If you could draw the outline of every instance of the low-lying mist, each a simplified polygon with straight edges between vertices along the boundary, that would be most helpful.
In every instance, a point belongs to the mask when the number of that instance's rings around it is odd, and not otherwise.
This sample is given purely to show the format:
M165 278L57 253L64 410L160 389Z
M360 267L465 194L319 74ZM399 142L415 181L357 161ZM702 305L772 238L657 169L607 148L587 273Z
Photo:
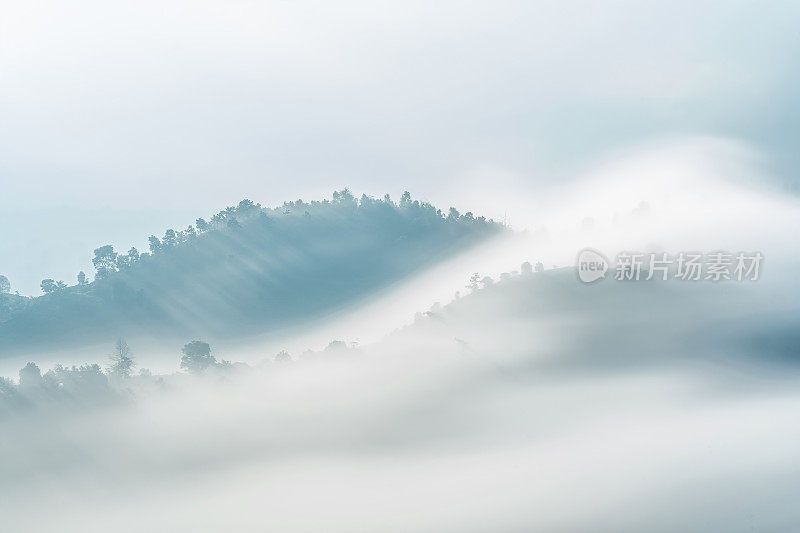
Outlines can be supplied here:
M5 417L0 450L4 458L0 489L3 521L10 530L49 531L264 531L463 531L598 530L710 530L786 529L800 519L789 503L800 487L795 473L800 402L797 367L764 354L764 361L726 346L717 335L706 339L694 329L737 317L726 311L701 324L702 308L665 331L658 320L675 312L680 303L670 282L651 286L652 298L633 298L631 307L615 316L602 315L604 305L618 303L610 289L580 310L557 300L584 288L567 286L573 273L556 271L515 276L437 310L375 344L353 348L342 345L252 367L237 366L196 376L180 374L131 379L114 401L97 403L85 398L58 404L40 404ZM629 321L654 301L666 306L650 320Z
M553 208L531 216L518 236L494 240L373 294L371 299L303 329L212 346L219 363L200 373L177 372L181 347L150 346L128 338L138 365L150 367L153 374L113 379L92 393L84 379L97 373L64 370L49 393L23 391L0 415L0 520L5 531L121 532L316 531L793 531L800 523L795 503L800 493L800 339L797 273L798 200L741 177L759 174L738 148L704 140L674 148L645 151L590 172L580 189L555 189L519 200ZM766 258L758 281L602 281L588 286L579 282L572 266L578 251L588 245L612 257L618 252L761 251ZM491 278L469 283L472 272Z

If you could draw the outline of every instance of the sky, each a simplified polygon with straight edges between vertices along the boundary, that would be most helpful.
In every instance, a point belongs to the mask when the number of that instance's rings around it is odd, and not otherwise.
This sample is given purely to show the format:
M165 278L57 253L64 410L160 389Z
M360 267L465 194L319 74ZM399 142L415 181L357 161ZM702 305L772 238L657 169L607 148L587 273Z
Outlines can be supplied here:
M797 187L798 106L796 102L800 34L795 30L800 8L789 2L672 2L646 6L636 2L189 2L177 0L130 2L89 1L74 5L48 1L4 2L0 30L0 270L22 294L37 294L39 281L46 276L73 282L78 269L90 270L91 249L110 242L120 249L145 245L147 236L188 224L247 197L268 206L295 198L316 199L347 185L357 193L398 195L405 189L438 205L521 221L527 220L524 198L535 198L539 189L574 181L605 159L643 143L698 136L740 143L759 153L767 175L777 183Z

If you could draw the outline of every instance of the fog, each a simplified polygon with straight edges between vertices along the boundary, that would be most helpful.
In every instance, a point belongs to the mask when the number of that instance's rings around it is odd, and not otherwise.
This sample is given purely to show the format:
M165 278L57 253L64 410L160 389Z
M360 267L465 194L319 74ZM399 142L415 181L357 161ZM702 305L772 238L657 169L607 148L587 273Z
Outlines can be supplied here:
M471 304L440 313L371 347L302 356L296 361L204 377L174 376L155 390L136 390L136 400L104 406L50 406L3 420L2 454L15 460L3 462L2 504L4 523L13 530L114 531L254 531L274 528L289 531L349 531L360 529L384 531L581 530L683 530L789 529L800 519L791 504L799 489L796 475L798 424L797 368L773 361L765 352L750 360L733 350L711 357L715 349L726 349L717 339L690 351L679 340L667 341L690 326L674 322L668 333L647 319L638 321L635 333L619 323L647 310L648 299L634 304L628 312L600 321L600 332L585 332L602 309L602 300L576 316L573 304L540 302L536 311L523 312L518 288L500 284ZM674 313L675 307L659 311L654 320ZM732 317L723 312L714 322Z
M800 206L797 171L798 5L731 0L654 3L564 1L318 2L144 0L136 2L4 2L0 24L0 246L0 305L0 532L261 532L800 531L800 460ZM624 253L762 254L758 280L666 280L616 281L615 258ZM582 284L575 258L587 247L610 263L604 279ZM108 243L116 248L97 258L97 279L75 282L81 269L93 277L92 251Z
M98 531L102 530L245 531L274 527L291 531L374 529L383 531L560 528L593 530L599 522L611 529L780 529L798 520L788 504L798 488L790 467L797 462L797 394L785 390L739 400L705 390L688 376L640 375L614 378L570 379L555 385L539 378L536 387L485 376L486 367L459 364L431 370L429 362L414 360L417 370L394 366L391 373L345 367L336 372L306 369L302 376L291 374L210 391L190 391L179 400L167 398L99 416L52 421L50 429L25 427L28 436L43 437L34 448L3 447L20 458L4 476L4 524L17 530Z
M200 376L177 372L179 352L130 342L140 367L159 361L158 375L124 379L109 400L89 394L38 401L0 413L0 514L7 529L17 531L488 531L704 531L795 530L798 524L800 410L797 261L798 201L767 186L758 151L738 143L705 137L635 147L583 172L572 184L555 185L534 196L521 196L513 211L528 231L484 244L373 294L370 298L301 329L213 346L216 357L250 363L215 369ZM664 281L579 283L572 267L578 250L588 245L612 257L619 251L760 251L766 256L761 278L756 282ZM470 274L476 271L497 281L474 291L465 287ZM544 263L543 272L519 272L524 260ZM271 358L280 349L290 350L293 361L278 363ZM524 210L527 200L540 209Z
M317 199L342 186L377 196L407 190L446 209L449 205L518 224L527 217L502 202L521 186L533 192L532 207L542 187L571 182L602 159L642 142L657 142L668 136L703 135L741 140L768 154L769 179L797 188L796 167L797 6L785 1L766 7L742 1L671 2L665 5L574 1L516 2L412 2L373 4L366 2L235 2L171 0L129 3L89 1L78 6L45 0L4 2L0 30L3 77L0 98L0 270L22 294L37 296L42 278L73 280L78 271L90 269L91 249L110 242L120 249L145 246L147 235L168 227L184 227L197 217L247 197L270 206L295 198Z

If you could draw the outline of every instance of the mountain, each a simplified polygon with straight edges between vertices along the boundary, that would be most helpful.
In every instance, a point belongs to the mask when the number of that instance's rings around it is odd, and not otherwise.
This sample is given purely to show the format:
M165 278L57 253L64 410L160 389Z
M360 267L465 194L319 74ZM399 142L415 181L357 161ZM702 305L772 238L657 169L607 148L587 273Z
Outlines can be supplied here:
M562 371L614 372L622 368L657 365L665 366L720 359L731 366L757 363L763 369L768 363L778 365L800 362L800 335L796 326L800 318L800 310L793 301L776 298L775 289L765 284L728 281L716 283L708 281L688 282L678 280L622 281L607 279L595 284L583 284L579 280L573 267L531 273L529 268L515 274L504 274L499 281L488 280L478 289L444 306L437 305L418 316L414 323L396 331L379 345L376 351L393 354L395 345L408 353L421 353L434 347L440 353L478 357L497 362L504 358L517 372L524 373L515 363L540 371L545 367Z
M246 200L182 231L168 230L163 239L150 237L150 252L119 254L109 244L95 250L96 281L67 287L47 279L42 286L49 294L4 305L0 317L0 352L51 346L71 346L113 339L120 335L144 334L155 338L224 337L261 333L323 316L431 264L504 231L502 225L468 213L462 215L452 208L446 215L427 202L412 201L406 192L399 203L363 196L357 200L347 189L335 192L331 201L287 202L277 208L266 208Z

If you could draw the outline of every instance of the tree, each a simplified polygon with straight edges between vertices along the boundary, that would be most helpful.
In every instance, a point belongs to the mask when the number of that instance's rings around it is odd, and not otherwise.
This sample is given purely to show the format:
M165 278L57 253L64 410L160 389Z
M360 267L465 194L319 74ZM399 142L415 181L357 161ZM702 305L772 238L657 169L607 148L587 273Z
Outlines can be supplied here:
M489 276L485 276L485 277L481 279L481 284L482 284L484 288L492 286L494 284L494 280Z
M54 385L68 394L86 398L96 398L110 393L107 376L103 372L98 364L88 364L77 367L73 366L70 368L57 364L54 368L46 373L43 377L46 382Z
M8 378L0 377L0 400L6 399L7 400L13 400L17 395L18 391L14 384L13 380Z
M118 255L114 250L112 245L105 245L94 250L95 257L92 260L94 266L97 272L95 278L98 279L103 279L107 277L112 273L117 271L117 257Z
M467 288L473 291L479 290L478 289L480 285L480 276L476 271L474 274L470 276L468 284L466 287Z
M209 344L205 342L197 340L193 340L182 347L182 355L180 367L191 373L200 374L208 368L216 363L215 357L211 355L211 350Z
M29 362L26 366L19 371L19 387L22 392L32 392L41 389L43 384L41 370L35 363Z
M3 275L0 275L0 294L10 293L11 287L11 285L7 277Z
M175 231L172 229L168 229L165 233L162 243L164 248L176 246L177 242L177 237Z
M108 369L109 373L112 373L124 378L129 377L135 364L132 352L124 339L119 338L114 346L114 350L109 357L111 364Z
M206 232L209 228L208 223L202 218L198 218L196 221L196 226L198 233L202 233Z
M292 359L289 353L285 350L281 350L275 357L274 359L276 363L292 362Z
M56 292L59 288L57 283L52 279L49 278L42 280L40 286L42 291L46 294L51 294Z
M82 271L80 271L77 276L77 281L79 286L84 286L88 284L86 277L86 274Z
M456 208L452 207L450 207L447 218L447 220L452 221L456 221L460 218L460 214Z
M241 215L249 215L253 211L257 209L256 205L252 201L248 199L244 199L240 201L237 207L237 213Z
M132 264L131 260L129 256L125 254L120 254L117 258L116 264L119 271L125 270Z
M544 266L542 262L537 262L535 268L535 272L539 273L544 271Z
M335 203L350 205L354 204L356 202L355 198L349 188L345 188L341 191L333 191L333 198Z
M124 270L129 268L140 260L140 255L138 251L135 247L131 247L127 254L120 254L117 258L117 266L119 270Z
M155 255L162 250L162 244L160 240L156 237L151 235L149 238L149 247L151 254Z
M531 274L533 270L531 263L527 261L526 261L522 263L521 268L520 270L523 275Z

